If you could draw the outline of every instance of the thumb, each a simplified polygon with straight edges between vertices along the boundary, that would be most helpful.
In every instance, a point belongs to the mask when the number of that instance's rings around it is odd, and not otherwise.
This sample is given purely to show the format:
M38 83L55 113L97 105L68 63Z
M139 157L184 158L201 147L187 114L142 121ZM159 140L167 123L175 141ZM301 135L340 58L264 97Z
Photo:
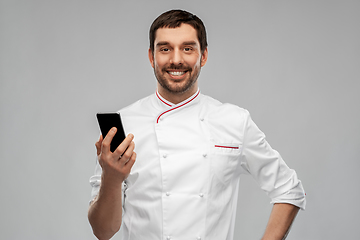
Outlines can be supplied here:
M99 139L95 144L97 152L97 155L100 155L101 151L101 147L103 139L103 137L104 136L100 135Z

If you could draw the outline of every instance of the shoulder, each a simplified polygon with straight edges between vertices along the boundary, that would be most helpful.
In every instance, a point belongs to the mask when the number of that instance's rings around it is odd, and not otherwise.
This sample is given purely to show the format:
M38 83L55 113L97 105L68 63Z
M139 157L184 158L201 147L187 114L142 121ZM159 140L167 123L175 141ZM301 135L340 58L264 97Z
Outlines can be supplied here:
M231 120L238 119L246 119L250 115L248 110L231 103L223 103L211 97L206 95L202 95L203 99L203 104L207 111L207 115L212 118L234 118Z
M119 112L123 115L131 115L135 114L137 115L142 112L143 112L147 109L149 109L153 96L154 95L150 95L148 96L143 98L123 108L118 111Z
M206 105L207 110L204 116L205 123L206 123L213 139L223 139L222 142L243 142L243 138L245 134L246 125L248 121L250 116L249 112L245 109L238 106L234 104L228 103L222 103L210 97L206 97L208 103Z

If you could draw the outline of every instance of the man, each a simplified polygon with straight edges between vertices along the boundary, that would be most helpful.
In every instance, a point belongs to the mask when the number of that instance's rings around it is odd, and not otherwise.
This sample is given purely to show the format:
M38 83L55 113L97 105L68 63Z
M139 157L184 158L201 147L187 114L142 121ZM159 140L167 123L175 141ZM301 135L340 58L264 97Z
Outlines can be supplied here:
M96 144L98 159L95 175L90 179L93 190L93 198L89 210L89 219L95 235L101 240L110 238L121 228L122 239L145 240L173 239L186 240L192 239L225 240L233 239L234 225L238 192L239 176L243 173L250 173L272 200L274 206L263 239L284 239L299 208L305 208L305 195L301 184L293 170L289 169L278 153L269 146L264 135L253 122L246 110L230 104L223 104L207 96L200 94L197 81L201 68L206 64L208 53L205 28L201 20L196 16L182 10L173 10L162 14L153 23L150 29L150 40L149 59L158 82L156 93L120 110L125 131L130 133L121 145L112 154L109 145L117 129L112 129L105 138L101 137Z

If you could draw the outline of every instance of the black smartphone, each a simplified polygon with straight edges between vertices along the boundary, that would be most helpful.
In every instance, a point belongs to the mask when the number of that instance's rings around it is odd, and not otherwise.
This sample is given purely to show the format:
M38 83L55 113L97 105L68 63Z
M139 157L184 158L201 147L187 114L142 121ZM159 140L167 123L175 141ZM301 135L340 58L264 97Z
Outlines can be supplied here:
M125 134L122 123L120 115L120 113L115 112L117 113L97 113L97 118L102 135L105 138L106 135L112 127L116 127L117 131L115 135L112 140L110 147L111 152L114 152L116 149L126 137Z

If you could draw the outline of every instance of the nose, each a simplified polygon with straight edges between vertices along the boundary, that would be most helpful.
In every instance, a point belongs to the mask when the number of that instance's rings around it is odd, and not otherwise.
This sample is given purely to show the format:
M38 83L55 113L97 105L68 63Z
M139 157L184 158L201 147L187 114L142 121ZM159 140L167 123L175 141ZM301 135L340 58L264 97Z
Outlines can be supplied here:
M176 65L179 65L183 63L183 57L181 51L182 50L176 49L173 52L173 53L170 59L170 63L172 63Z

